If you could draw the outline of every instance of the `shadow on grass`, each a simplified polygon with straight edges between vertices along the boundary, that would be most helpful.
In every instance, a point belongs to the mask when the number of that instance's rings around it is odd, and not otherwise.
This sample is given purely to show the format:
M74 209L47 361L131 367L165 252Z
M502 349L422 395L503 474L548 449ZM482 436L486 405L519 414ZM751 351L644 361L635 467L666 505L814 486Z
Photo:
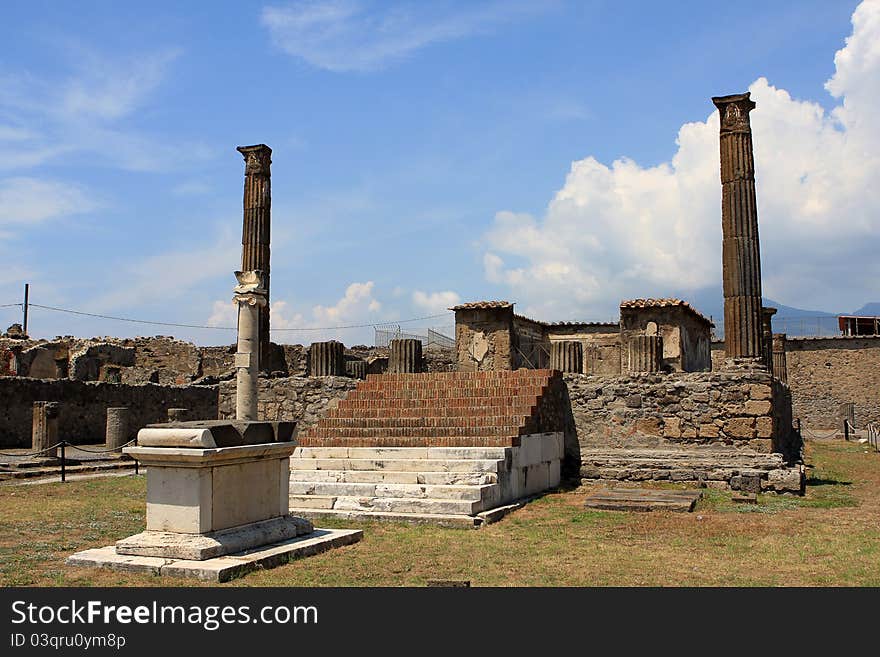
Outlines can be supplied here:
M814 486L835 485L850 486L854 482L839 479L809 476L806 480L806 486Z

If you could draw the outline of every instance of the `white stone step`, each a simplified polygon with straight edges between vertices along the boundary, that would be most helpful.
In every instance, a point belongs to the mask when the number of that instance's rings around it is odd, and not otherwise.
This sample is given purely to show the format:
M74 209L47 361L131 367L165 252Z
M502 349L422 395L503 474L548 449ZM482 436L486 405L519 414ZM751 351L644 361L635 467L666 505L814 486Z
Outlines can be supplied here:
M423 458L407 459L389 458L377 459L330 458L291 458L290 465L292 471L307 470L343 470L413 472L490 472L497 473L506 471L508 466L505 460L479 459L431 459ZM292 472L290 477L295 478L296 474Z
M296 447L292 458L313 459L344 458L377 460L377 459L484 459L500 460L505 459L512 450L512 447Z
M298 509L329 509L349 511L369 511L399 513L418 513L474 515L484 509L484 502L468 500L401 498L309 495L290 495L291 514L295 516ZM489 508L498 504L489 502Z
M501 498L497 483L479 486L402 484L396 483L358 483L336 482L309 482L291 481L289 485L290 495L348 496L388 498L448 499L452 500L481 501L496 500Z
M353 470L297 470L291 473L291 481L304 482L379 483L474 486L498 483L498 473L466 472L402 472L375 470L365 470L361 471Z

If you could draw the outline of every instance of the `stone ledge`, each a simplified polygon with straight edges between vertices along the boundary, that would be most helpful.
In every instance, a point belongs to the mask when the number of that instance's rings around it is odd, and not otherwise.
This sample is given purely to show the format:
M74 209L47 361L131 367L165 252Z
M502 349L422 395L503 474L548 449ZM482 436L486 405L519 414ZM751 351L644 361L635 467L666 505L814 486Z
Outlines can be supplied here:
M298 558L310 556L338 547L355 543L363 538L363 530L316 529L312 533L282 542L201 561L116 554L115 545L81 551L68 557L65 563L72 566L97 567L123 571L147 573L154 575L181 577L219 583L226 582L257 569L267 569L276 567Z

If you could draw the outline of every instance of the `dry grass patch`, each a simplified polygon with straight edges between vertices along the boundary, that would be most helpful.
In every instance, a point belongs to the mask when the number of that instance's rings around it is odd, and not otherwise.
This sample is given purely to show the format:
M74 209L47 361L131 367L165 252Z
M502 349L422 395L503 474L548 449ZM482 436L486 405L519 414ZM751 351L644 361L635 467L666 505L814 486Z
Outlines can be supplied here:
M852 443L813 443L808 446L810 485L804 498L761 494L758 505L735 505L726 492L708 491L693 514L589 511L583 507L584 490L550 493L497 523L476 531L399 524L326 521L321 526L360 527L366 531L363 542L236 580L231 586L424 586L429 579L470 580L474 586L697 586L880 585L880 527L876 521L880 503L880 456ZM66 567L62 560L73 551L107 544L143 529L145 484L141 476L33 486L0 486L0 502L4 511L0 526L0 585L193 585L185 581L129 573Z

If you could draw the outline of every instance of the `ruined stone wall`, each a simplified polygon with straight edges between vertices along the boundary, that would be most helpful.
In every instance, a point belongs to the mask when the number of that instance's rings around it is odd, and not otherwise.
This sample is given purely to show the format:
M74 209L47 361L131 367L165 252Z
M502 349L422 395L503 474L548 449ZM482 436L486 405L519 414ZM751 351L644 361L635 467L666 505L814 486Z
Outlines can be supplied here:
M456 334L455 339L458 370L463 372L505 370L513 369L512 343L513 339L513 316L512 307L456 311Z
M771 452L785 429L773 422L771 376L762 372L687 373L650 374L610 377L596 377L573 374L565 374L578 446L583 449L604 447L657 448L710 446L753 449L762 452ZM569 441L566 448L570 453L576 446Z
M522 316L514 315L513 320L512 358L513 364L513 369L525 368L530 369L544 369L549 367L549 341L546 334L546 328L544 324Z
M101 443L105 440L106 408L124 406L131 408L130 439L146 424L166 421L168 407L189 408L192 419L215 419L217 415L217 386L162 386L153 384L135 385L77 381L68 379L44 380L20 377L0 377L0 447L29 447L31 443L31 428L34 401L58 401L62 406L59 421L59 437L74 443Z
M786 353L788 380L791 389L794 416L801 419L802 425L809 429L825 429L840 428L839 406L850 401L855 404L855 421L857 428L869 422L880 422L880 337L840 337L829 338L787 338Z
M296 377L259 378L258 405L258 416L260 420L275 421L297 421L297 431L313 426L324 414L330 406L334 405L356 387L358 381L347 377L330 376L326 377ZM235 381L224 381L219 384L219 418L235 418Z
M547 326L547 334L549 342L575 340L581 342L583 347L583 373L601 376L615 376L621 374L621 356L619 324L572 324L552 324Z
M682 306L636 307L625 307L621 306L621 317L620 341L624 349L633 335L658 333L663 339L663 356L662 367L665 371L684 372L709 371L711 364L710 341L710 326ZM623 362L622 371L627 370L627 363Z

